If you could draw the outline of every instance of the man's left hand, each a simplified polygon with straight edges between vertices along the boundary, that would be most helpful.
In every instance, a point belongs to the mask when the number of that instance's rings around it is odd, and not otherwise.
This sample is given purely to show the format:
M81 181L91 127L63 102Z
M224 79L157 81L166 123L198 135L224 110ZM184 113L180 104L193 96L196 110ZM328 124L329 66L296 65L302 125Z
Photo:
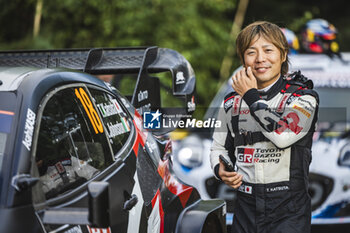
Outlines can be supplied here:
M241 96L243 97L244 94L249 90L253 88L256 88L257 90L257 81L251 69L251 67L247 67L249 68L244 68L238 71L232 78L233 83L232 86L235 91Z

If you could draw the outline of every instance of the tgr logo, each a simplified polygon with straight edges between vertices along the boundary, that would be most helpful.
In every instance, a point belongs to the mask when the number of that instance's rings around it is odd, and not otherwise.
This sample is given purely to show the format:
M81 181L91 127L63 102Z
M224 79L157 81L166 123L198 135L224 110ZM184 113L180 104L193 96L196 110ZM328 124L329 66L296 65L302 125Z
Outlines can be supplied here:
M237 160L240 162L245 163L253 163L253 158L255 149L253 148L237 148L237 152L238 152L237 156Z
M143 115L143 119L144 123L143 125L145 129L160 129L161 125L161 114L158 109L156 112L144 112Z

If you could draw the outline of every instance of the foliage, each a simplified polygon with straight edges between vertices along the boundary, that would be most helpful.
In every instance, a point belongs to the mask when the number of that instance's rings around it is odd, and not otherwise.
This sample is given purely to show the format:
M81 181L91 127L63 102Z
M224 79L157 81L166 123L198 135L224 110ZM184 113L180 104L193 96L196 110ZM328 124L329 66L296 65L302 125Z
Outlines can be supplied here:
M43 8L39 36L33 38L33 22L37 0L14 0L10 1L0 0L1 11L0 16L0 49L40 49L98 47L134 46L155 45L176 50L183 54L191 63L196 73L197 81L197 107L208 106L218 89L218 85L220 66L228 45L229 36L238 0L131 0L124 1L118 0L105 0L101 1L91 0L43 0ZM335 25L341 33L339 36L341 49L350 50L348 43L344 43L350 36L350 30L347 26L348 19L346 9L350 9L348 1L336 1L332 4L325 0L312 0L306 1L250 0L244 23L246 25L256 20L268 20L288 28L298 31L307 20L317 17L325 18ZM240 64L236 58L232 70ZM197 115L202 115L205 111L201 108Z

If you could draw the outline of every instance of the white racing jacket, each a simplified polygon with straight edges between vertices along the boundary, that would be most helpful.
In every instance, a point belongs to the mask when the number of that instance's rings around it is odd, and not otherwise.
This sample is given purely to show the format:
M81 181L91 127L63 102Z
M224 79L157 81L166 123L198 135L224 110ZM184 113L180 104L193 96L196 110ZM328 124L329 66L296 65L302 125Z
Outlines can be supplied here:
M226 96L223 105L219 111L218 118L222 123L222 127L215 129L213 137L213 142L210 155L211 165L217 178L218 178L218 167L220 154L231 160L236 166L237 172L243 175L243 181L255 184L264 184L289 181L291 174L292 153L299 153L306 154L304 159L311 161L311 155L310 151L312 140L312 134L314 130L317 117L318 105L318 96L312 89L312 82L306 79L299 73L295 73L287 78L281 78L265 93L260 93L255 89L250 89L242 98L236 93L232 92ZM293 145L305 147L302 151L292 148ZM306 148L309 152L305 151Z

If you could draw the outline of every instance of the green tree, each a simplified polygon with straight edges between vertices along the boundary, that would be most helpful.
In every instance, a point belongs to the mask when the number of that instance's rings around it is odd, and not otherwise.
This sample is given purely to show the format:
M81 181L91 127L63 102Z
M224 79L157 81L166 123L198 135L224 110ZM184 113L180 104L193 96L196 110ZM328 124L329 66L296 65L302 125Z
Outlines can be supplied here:
M233 44L230 33L237 9L238 0L140 0L105 0L101 1L91 0L0 0L0 48L4 50L15 49L45 49L95 47L138 46L153 45L175 49L184 55L191 63L195 71L197 79L197 106L201 107L208 106L225 77L220 80L220 68L229 45ZM301 0L289 1L269 0L265 1L257 0L250 0L243 22L244 26L256 20L268 20L298 32L306 21L312 18L325 18L338 28L340 49L344 51L350 51L350 46L347 42L350 38L350 30L347 26L349 19L347 10L350 6L350 2L343 0L335 0L331 3L327 0ZM33 37L34 20L38 1L43 1L40 25L37 36ZM228 73L232 72L239 64L238 58L228 55L233 61ZM199 108L198 115L202 115L204 111Z

